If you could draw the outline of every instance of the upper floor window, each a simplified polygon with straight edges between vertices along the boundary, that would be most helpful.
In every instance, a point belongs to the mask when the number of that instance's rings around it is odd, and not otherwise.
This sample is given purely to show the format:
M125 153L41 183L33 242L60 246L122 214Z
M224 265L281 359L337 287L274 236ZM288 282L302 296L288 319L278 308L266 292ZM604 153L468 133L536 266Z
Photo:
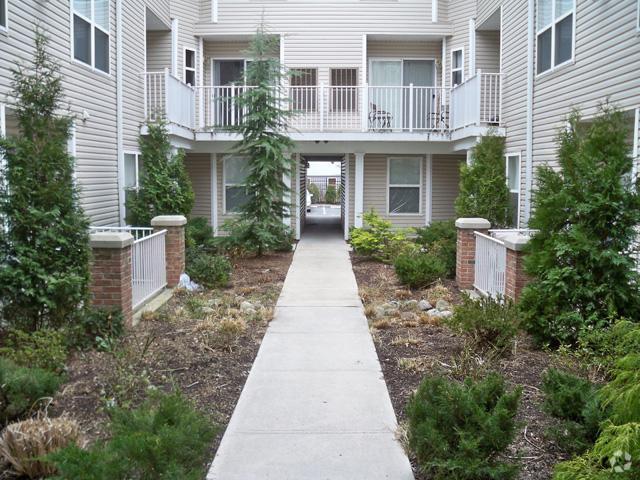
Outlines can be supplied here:
M192 86L196 86L196 52L191 49L185 49L184 52L184 77L183 75L184 82Z
M332 88L330 89L331 99L330 104L332 112L353 112L357 110L357 99L358 95L357 82L358 71L357 68L332 68L330 71L330 79Z
M464 62L463 51L462 49L452 50L451 69L451 85L453 86L460 85L464 80Z
M109 74L109 13L110 9L109 0L72 0L73 20L73 58Z
M574 29L575 5L574 0L537 0L537 19L536 23L537 35L537 73L539 74L551 69L571 60L573 56L575 34Z
M296 68L290 70L291 74L290 82L291 90L291 101L293 109L302 112L315 112L317 109L317 92L318 72L316 68Z
M8 0L0 0L0 29L6 29L8 21L7 22L8 12Z

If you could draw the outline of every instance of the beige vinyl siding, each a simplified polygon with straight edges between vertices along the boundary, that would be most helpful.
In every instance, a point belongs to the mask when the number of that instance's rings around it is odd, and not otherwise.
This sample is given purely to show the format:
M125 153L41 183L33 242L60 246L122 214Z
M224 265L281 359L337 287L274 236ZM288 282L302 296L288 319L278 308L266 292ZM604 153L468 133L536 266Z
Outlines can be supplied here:
M210 225L212 221L211 216L212 206L211 201L212 197L211 192L211 155L206 153L187 153L185 159L185 164L187 172L192 183L195 199L194 206L191 215L193 217L201 217L206 218Z
M471 75L470 66L469 31L469 20L475 16L476 4L476 0L458 0L454 2L450 2L448 10L449 20L452 23L453 35L447 39L447 49L445 63L446 76L445 77L445 86L451 86L451 53L455 50L463 49L464 55L464 78L465 82Z
M424 156L384 154L366 154L364 161L364 214L372 209L386 219L392 222L395 227L408 227L425 225L425 194L426 190L425 177L425 163ZM413 215L390 215L388 212L388 182L387 159L390 157L403 157L405 156L418 157L422 159L422 174L420 204L420 213Z
M146 47L146 71L161 71L171 68L171 31L148 31L146 34L147 49Z
M498 73L500 70L500 31L476 31L476 69L480 70L484 73Z
M432 197L432 220L446 220L455 218L455 199L457 198L459 190L459 179L460 165L466 161L466 155L432 155L432 188L433 192Z
M217 60L230 59L237 60L244 59L248 57L247 51L249 47L248 41L241 41L225 42L213 40L213 41L204 41L204 85L213 85L212 70L212 61Z
M184 81L184 49L187 48L196 51L196 79L199 75L198 46L198 40L195 36L195 25L199 18L199 0L171 0L171 16L178 19L178 40L177 63L178 71L176 76Z
M437 87L441 82L441 74L440 70L442 51L442 42L393 41L382 42L374 41L369 41L367 47L368 59L384 58L405 59L431 59L436 60L436 68L435 77Z
M491 17L496 10L500 7L503 2L503 0L478 0L477 4L477 8L476 25L479 26L489 18ZM511 0L504 0L507 2Z
M119 197L117 177L115 85L115 0L110 2L110 75L94 71L89 67L72 60L71 43L70 1L44 2L33 0L9 1L9 30L0 34L0 99L11 102L10 86L11 78L10 69L14 67L16 62L27 62L31 60L34 49L34 27L37 22L48 33L49 41L48 52L60 63L65 95L65 106L69 105L72 114L76 116L77 179L81 190L81 203L94 225L119 224Z
M145 69L145 37L146 33L145 18L145 6L138 0L124 0L122 6L124 14L122 15L123 21L123 81L122 85L123 91L123 145L124 151L139 151L138 143L140 126L144 119L144 104L143 100L144 90L143 78L141 74Z
M146 3L148 8L154 12L158 17L158 18L168 26L171 24L170 5L170 0L147 0Z

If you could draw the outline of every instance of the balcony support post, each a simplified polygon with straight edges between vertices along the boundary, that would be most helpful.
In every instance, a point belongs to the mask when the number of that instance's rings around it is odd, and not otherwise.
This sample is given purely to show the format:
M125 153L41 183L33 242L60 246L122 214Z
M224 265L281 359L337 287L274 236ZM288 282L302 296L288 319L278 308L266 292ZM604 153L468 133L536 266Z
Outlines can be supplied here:
M369 128L368 122L369 102L368 98L369 96L369 92L368 83L365 83L363 87L361 87L362 92L361 95L361 126L362 132L367 132Z
M414 88L413 83L410 83L409 88L409 132L413 132L414 122Z
M364 153L355 153L355 175L354 182L355 180L354 199L354 226L357 228L362 228L363 224L364 195Z
M324 132L325 114L324 109L325 87L324 83L321 83L320 87L319 88L319 98L318 98L320 117L320 132Z

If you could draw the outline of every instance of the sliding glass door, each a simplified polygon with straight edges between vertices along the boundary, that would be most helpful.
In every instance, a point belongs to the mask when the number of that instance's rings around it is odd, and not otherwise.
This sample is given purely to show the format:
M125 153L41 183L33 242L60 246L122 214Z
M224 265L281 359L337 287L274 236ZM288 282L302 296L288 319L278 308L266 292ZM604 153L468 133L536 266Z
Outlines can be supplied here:
M213 81L212 110L214 113L214 126L219 127L231 127L239 124L242 118L242 111L237 105L235 101L235 97L242 93L246 66L245 60L215 60L213 63Z

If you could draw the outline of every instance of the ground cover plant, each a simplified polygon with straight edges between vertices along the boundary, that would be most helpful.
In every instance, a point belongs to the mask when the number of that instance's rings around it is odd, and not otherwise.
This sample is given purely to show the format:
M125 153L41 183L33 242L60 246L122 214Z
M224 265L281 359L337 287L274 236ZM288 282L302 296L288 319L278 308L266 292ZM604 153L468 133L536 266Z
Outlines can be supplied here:
M447 266L444 260L437 255L432 253L402 253L394 260L394 265L396 273L403 284L411 288L417 288L429 286L439 280L443 279L447 274Z
M457 233L454 220L445 220L443 221L434 221L429 225L425 227L417 228L415 232L416 234L415 242L426 252L434 254L441 258L446 267L446 275L451 278L455 276L456 260L456 249Z

